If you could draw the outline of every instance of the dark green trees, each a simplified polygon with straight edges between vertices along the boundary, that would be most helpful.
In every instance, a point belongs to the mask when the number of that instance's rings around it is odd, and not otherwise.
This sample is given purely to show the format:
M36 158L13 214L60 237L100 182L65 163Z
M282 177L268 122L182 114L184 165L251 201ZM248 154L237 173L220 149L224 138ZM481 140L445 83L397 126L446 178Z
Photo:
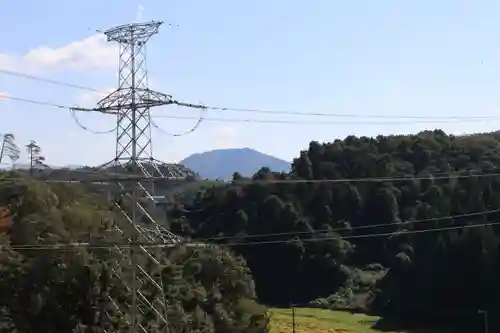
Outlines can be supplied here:
M499 310L497 279L500 265L498 254L499 227L460 229L437 232L426 232L433 228L453 228L500 221L500 214L488 212L500 208L500 176L495 176L500 160L500 135L496 133L458 137L436 130L407 136L351 137L325 144L314 142L294 160L291 174L278 174L262 168L253 178L262 182L248 184L238 174L227 188L216 187L204 191L197 200L177 210L178 217L175 222L196 238L227 237L213 241L221 243L236 242L233 248L245 258L254 277L259 297L266 303L283 304L306 302L350 289L367 305L390 314L409 317L428 315L443 318L477 316L477 308ZM352 274L377 262L390 270L376 286L363 287L365 277ZM281 183L274 180L340 180L350 178L353 182Z
M12 174L3 174L0 183L0 206L9 208L13 217L13 225L0 234L0 328L2 332L36 333L70 332L84 332L125 331L125 319L117 316L107 295L111 295L120 304L130 301L130 296L124 285L117 280L112 273L112 269L127 269L127 263L107 247L70 246L59 249L51 248L51 244L72 244L76 242L119 241L118 235L113 233L113 224L121 222L122 216L109 210L109 204L98 195L90 195L81 188L63 184L49 185ZM159 269L164 281L167 308L171 331L196 332L267 332L267 309L257 303L252 279L242 259L236 258L226 250L214 246L200 249L180 248L164 250L162 265ZM152 288L141 291L147 293L157 290Z

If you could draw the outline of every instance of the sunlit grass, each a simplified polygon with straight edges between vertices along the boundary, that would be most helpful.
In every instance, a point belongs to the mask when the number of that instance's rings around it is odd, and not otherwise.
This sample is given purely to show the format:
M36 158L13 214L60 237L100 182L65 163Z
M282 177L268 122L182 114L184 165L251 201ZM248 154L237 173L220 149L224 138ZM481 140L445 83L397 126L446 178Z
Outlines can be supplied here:
M332 332L343 333L380 332L370 327L380 318L374 316L370 316L361 314L353 314L346 312L333 311L320 309L299 308L295 310L295 325L297 333L328 333ZM292 332L292 309L270 309L271 319L271 333L288 333Z

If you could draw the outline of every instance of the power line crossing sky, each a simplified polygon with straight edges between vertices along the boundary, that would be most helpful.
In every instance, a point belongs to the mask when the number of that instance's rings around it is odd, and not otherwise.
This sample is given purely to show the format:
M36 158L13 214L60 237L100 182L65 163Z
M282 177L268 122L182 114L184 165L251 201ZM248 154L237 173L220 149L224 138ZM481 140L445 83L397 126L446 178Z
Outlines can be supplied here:
M0 67L108 91L117 85L118 53L97 31L138 19L166 21L164 25L148 46L148 64L151 88L171 94L177 99L211 105L317 113L322 112L359 114L357 118L323 126L300 124L301 120L323 121L321 117L290 115L252 115L227 111L209 111L206 117L238 119L253 118L269 120L269 123L206 122L190 135L174 139L154 130L154 149L158 158L169 161L178 160L192 153L224 147L250 147L291 161L311 140L330 141L350 134L369 135L418 132L423 129L441 128L455 134L496 130L497 122L484 122L425 123L409 120L405 124L371 123L362 115L473 116L477 114L497 116L500 104L500 49L496 34L500 27L500 2L491 0L475 1L452 0L408 2L385 0L373 2L320 0L309 2L295 0L255 1L244 3L225 0L203 2L146 0L139 2L121 0L76 2L31 0L4 3L0 16L0 29L10 32L0 36ZM3 116L0 132L13 132L22 144L34 139L41 145L50 164L97 164L110 159L114 152L114 135L95 136L78 128L68 113L62 110L1 99L0 104ZM96 93L0 74L0 93L57 103L92 107L100 96ZM97 131L112 128L116 120L110 115L82 115L81 123ZM155 121L169 133L184 132L196 123L195 119L180 120L159 117ZM157 115L197 118L199 111L170 106L153 109ZM296 124L273 124L273 120L293 120ZM359 121L359 124L341 124L347 121Z

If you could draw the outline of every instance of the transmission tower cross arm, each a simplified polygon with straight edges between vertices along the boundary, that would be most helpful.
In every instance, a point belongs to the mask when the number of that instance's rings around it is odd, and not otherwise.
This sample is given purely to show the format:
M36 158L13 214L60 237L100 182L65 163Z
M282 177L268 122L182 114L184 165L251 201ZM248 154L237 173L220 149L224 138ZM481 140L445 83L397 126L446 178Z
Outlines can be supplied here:
M156 106L175 104L170 95L159 92L146 88L119 88L102 99L97 103L99 107L92 109L106 113L110 113L115 114L119 111L124 109L141 108L150 108Z
M199 104L196 104L181 102L173 100L172 103L177 105L192 108L205 109L209 108L207 106Z
M69 107L70 111L89 112L98 112L103 113L116 115L117 113L118 112L109 110L111 111L104 110L97 108L91 108L73 107Z
M124 44L128 44L145 43L149 38L157 33L159 28L164 22L158 21L153 21L151 22L141 23L127 24L118 26L104 31L104 33L107 37L109 41L113 41Z

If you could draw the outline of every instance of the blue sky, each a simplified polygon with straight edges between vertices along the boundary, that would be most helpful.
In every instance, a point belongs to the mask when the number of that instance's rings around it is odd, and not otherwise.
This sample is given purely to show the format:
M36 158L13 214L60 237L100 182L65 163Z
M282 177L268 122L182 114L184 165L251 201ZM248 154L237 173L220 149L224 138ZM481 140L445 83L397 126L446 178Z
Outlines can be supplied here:
M441 123L430 120L425 123L407 120L405 124L378 123L366 125L368 115L449 117L454 116L500 115L500 20L500 2L492 0L348 1L326 0L301 1L295 0L214 1L116 0L56 1L21 0L1 2L0 23L0 67L104 90L116 87L118 57L115 49L96 34L96 30L134 21L140 12L143 20L159 20L180 26L169 28L166 24L147 46L150 88L172 94L176 99L218 106L311 112L354 113L356 118L305 117L214 111L206 112L206 117L301 120L351 122L351 124L277 124L205 122L192 134L173 138L153 128L155 156L166 161L180 160L191 153L226 147L250 147L291 161L311 140L329 141L352 134L365 135L412 133L425 129L441 128L455 134L496 130L500 121ZM14 132L20 145L34 139L40 144L50 164L96 164L112 159L114 152L114 135L93 135L77 127L66 110L0 99L0 109L3 114L0 132ZM61 104L91 106L99 98L83 91L0 74L0 93ZM88 127L98 131L113 128L114 118L102 115L83 115L79 118ZM197 121L157 118L155 122L166 131L174 133L185 132ZM171 107L154 108L154 115L198 116L198 111Z

